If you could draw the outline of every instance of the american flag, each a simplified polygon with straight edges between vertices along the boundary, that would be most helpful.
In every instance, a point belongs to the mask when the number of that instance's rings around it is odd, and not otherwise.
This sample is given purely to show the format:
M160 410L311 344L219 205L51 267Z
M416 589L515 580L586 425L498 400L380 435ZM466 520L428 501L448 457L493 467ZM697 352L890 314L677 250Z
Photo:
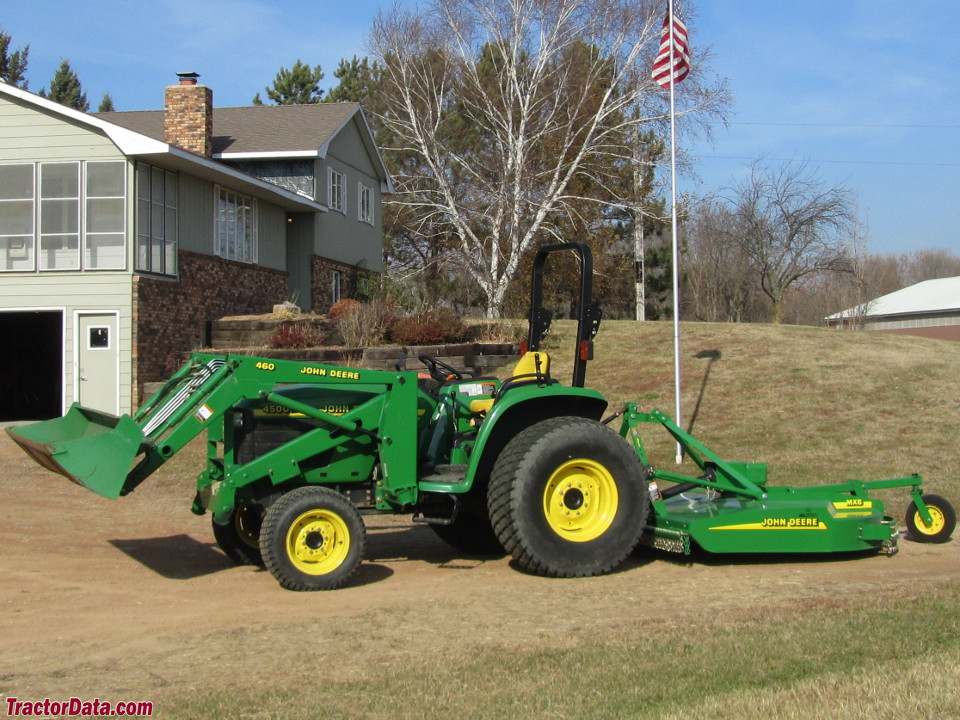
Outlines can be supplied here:
M688 75L690 62L687 27L679 17L673 14L673 48L671 53L671 42L670 21L671 15L669 9L664 19L660 46L658 54L653 65L652 77L659 86L666 88L670 86L672 74L674 84L684 79Z

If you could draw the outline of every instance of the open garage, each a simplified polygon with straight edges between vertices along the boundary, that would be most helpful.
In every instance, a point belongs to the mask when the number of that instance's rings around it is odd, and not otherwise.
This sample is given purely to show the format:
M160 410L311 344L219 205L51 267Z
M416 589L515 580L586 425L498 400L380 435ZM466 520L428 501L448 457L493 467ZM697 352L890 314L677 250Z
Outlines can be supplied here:
M0 421L48 419L62 415L64 350L63 339L63 311L24 311L0 312L0 333L5 349L0 354Z

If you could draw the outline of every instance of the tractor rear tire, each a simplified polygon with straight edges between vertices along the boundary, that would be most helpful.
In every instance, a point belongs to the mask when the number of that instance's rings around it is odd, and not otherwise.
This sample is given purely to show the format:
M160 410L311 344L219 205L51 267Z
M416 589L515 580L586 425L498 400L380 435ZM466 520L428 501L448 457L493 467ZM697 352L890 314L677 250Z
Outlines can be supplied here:
M579 577L603 574L616 568L635 547L644 528L649 507L649 498L644 469L634 450L617 433L600 423L580 417L559 417L542 421L527 428L510 441L495 463L488 491L488 504L493 528L503 546L522 570L550 577Z
M956 516L953 506L944 498L934 494L923 495L923 500L929 511L933 521L932 526L926 527L914 502L909 505L905 518L905 524L907 528L907 537L914 542L923 543L944 543L951 537L956 525Z
M257 504L250 504L244 503L235 507L226 524L212 523L213 534L218 545L229 558L239 565L255 565L264 566L259 544L259 540L264 514L264 506Z
M260 534L260 548L266 567L284 588L299 591L331 590L341 587L357 572L363 557L365 541L365 528L362 518L353 503L343 495L329 488L308 486L295 489L281 496L267 511Z

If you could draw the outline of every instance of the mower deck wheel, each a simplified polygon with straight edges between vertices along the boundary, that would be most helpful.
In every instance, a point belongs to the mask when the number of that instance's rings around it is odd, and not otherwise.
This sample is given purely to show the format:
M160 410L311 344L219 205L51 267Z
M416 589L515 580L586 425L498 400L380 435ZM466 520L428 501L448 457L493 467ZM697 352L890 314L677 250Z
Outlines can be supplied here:
M905 522L909 539L922 543L940 543L945 542L951 537L956 525L956 516L953 506L944 498L934 494L923 495L923 500L933 521L928 527L924 522L915 503L911 503L906 513Z

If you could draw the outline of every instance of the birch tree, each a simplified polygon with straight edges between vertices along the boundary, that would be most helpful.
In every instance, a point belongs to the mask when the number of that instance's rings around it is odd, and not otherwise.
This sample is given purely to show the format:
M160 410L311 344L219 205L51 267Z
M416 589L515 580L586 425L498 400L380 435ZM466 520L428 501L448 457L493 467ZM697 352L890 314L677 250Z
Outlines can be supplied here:
M386 153L417 160L394 166L395 201L411 210L419 220L419 231L439 237L477 281L485 297L487 316L496 317L524 254L541 242L563 239L558 219L577 212L580 188L590 188L589 200L624 207L617 188L632 160L637 127L664 121L663 93L650 78L650 66L658 45L664 6L659 0L426 0L425 10L397 7L375 19L369 46L384 71L380 142ZM681 113L718 113L726 100L723 82L704 83L695 57L693 74L678 87Z

